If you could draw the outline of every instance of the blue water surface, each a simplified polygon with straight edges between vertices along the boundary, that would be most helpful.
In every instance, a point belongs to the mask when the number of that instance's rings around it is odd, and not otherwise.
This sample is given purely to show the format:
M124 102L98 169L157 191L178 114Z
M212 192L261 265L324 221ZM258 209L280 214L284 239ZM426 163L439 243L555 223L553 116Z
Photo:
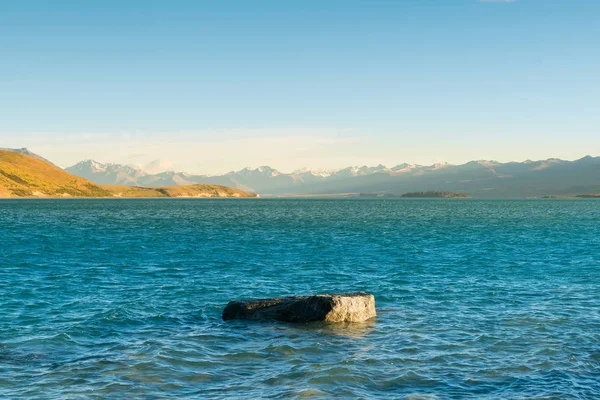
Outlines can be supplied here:
M65 200L0 200L0 397L44 399L145 398L293 398L508 399L600 399L600 201L555 199L511 200L431 199L325 200L261 199L171 199L107 200L73 199ZM220 320L224 304L233 299L363 290L375 294L378 312L376 320L358 324L287 324Z

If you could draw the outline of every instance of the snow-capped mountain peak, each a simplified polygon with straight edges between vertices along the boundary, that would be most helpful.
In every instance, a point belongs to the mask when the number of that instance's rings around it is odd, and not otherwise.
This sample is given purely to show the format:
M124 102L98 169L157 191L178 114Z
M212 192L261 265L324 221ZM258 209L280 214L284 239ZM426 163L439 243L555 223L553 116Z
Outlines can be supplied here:
M86 164L88 165L91 171L96 172L104 172L107 170L108 166L108 164L104 164L97 162L93 160L87 160Z
M336 172L338 171L336 170L318 169L313 169L306 167L304 168L298 169L292 172L292 174L297 175L311 175L315 177L320 177L325 178L330 176Z

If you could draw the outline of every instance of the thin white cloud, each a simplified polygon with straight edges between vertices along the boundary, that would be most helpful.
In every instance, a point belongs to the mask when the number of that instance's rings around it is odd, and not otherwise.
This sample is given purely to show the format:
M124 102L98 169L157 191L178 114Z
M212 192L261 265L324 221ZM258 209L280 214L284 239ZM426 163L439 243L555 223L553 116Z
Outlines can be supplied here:
M142 167L145 172L152 174L156 174L164 172L173 170L173 163L169 160L162 159L158 159L153 161Z
M240 169L249 166L272 165L282 169L291 171L300 167L325 164L329 167L351 163L358 151L360 139L349 134L341 135L334 131L325 129L303 130L304 129L252 130L241 129L228 131L169 132L148 134L136 133L87 133L67 135L60 135L53 133L35 133L23 135L0 133L5 139L0 147L27 147L51 160L61 167L68 167L82 160L91 159L101 162L107 162L137 165L150 172L160 172L168 170L184 171L194 173L218 174Z
M506 131L489 128L483 131L444 133L398 130L373 134L368 131L335 131L327 129L261 129L183 132L167 132L147 134L136 132L125 135L118 133L83 134L66 136L53 133L12 134L0 131L0 147L26 147L64 168L86 159L124 164L132 164L144 167L156 160L164 160L157 163L160 170L169 169L198 174L219 174L248 167L267 165L286 173L305 167L328 170L354 166L385 164L390 167L404 162L427 165L446 161L452 164L461 164L470 160L493 159L502 162L514 160L558 158L575 160L587 154L600 155L600 138L586 131L568 136L563 135L549 137L546 131Z

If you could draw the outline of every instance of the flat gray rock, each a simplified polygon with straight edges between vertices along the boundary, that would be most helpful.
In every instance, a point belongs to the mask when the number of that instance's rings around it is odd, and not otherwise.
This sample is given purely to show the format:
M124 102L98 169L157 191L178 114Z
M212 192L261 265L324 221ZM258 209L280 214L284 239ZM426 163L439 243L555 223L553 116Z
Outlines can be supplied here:
M323 294L308 296L299 296L253 300L238 300L229 302L225 308L222 315L223 320L243 319L248 320L275 320L287 322L307 322L316 321L339 322L360 322L376 317L376 312L374 295L362 292L335 294Z

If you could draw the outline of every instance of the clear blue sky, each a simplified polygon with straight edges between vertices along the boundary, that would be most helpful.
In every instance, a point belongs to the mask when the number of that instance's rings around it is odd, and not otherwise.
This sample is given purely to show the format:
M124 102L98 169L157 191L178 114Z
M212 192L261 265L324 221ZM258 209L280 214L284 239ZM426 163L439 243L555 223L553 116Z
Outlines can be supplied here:
M351 164L461 162L471 159L517 160L552 157L577 158L587 154L600 155L600 0L525 0L503 1L452 0L152 1L65 1L1 0L0 5L0 147L27 146L65 167L83 158L142 165L156 159L191 172L220 172L252 165L270 164L285 171L300 167L335 168Z

